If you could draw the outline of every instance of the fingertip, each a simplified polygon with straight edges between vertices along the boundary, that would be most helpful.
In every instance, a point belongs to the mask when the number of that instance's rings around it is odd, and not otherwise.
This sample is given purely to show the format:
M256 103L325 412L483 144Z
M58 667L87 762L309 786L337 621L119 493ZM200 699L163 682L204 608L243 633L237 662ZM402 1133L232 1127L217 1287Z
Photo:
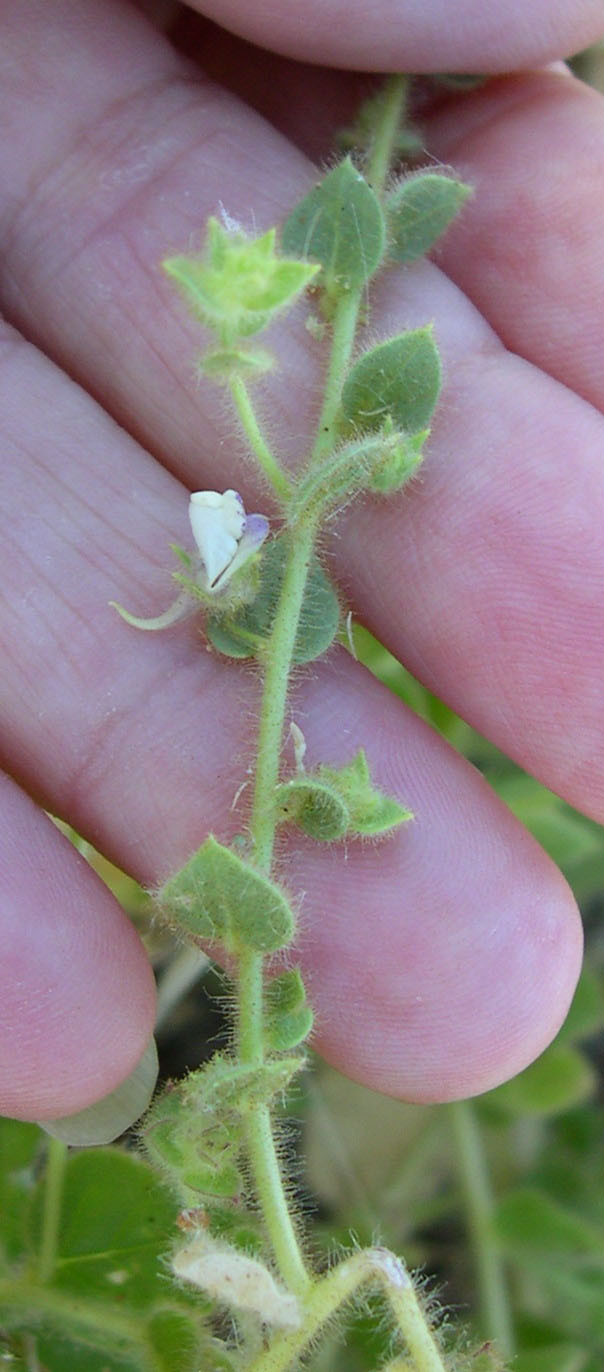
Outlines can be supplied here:
M76 1112L107 1095L127 1077L142 1057L154 1028L155 988L152 970L140 939L109 890L57 829L13 783L3 780L0 792L0 848L2 935L5 952L0 969L0 1109L12 1118L42 1120Z

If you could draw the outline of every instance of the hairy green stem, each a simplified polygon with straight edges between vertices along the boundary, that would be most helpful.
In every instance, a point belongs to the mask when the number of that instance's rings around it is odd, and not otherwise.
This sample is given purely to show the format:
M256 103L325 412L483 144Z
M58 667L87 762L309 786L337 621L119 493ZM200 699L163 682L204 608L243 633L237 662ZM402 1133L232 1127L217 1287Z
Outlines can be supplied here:
M504 1266L493 1239L491 1227L494 1203L483 1143L474 1108L469 1101L460 1101L447 1106L457 1149L459 1167L467 1208L468 1222L475 1260L482 1317L485 1336L495 1341L499 1351L507 1361L514 1355L515 1345Z
M403 74L394 74L386 80L383 91L379 118L376 122L373 140L366 167L366 178L378 196L382 196L396 149L396 142L405 118L409 84L408 77Z
M234 377L230 384L231 394L243 429L262 470L282 503L287 505L292 492L292 483L273 454L263 436L245 383L241 377Z
M335 307L332 321L333 341L323 404L319 420L316 440L311 456L311 466L316 464L333 446L335 438L335 425L345 378L349 368L359 319L359 314L366 290L365 286L342 294ZM377 195L381 198L396 146L396 141L405 110L408 82L404 75L392 75L386 82L365 176Z
M385 1249L366 1249L340 1263L314 1284L303 1303L300 1329L277 1336L270 1345L252 1364L248 1372L284 1372L297 1361L328 1320L361 1289L368 1284L380 1286L389 1305L399 1333L411 1354L414 1372L446 1372L446 1365L423 1313L412 1283L401 1262Z
M250 828L256 865L268 874L271 867L276 824L274 797L277 784L289 680L297 631L316 530L315 520L306 519L292 530L290 547L273 628L265 653L265 678L259 732L255 783ZM289 1287L296 1292L304 1291L310 1281L287 1204L267 1106L261 1106L252 1111L246 1123L246 1138L256 1189L279 1268ZM248 950L239 960L239 1053L241 1062L257 1066L263 1062L263 956Z
M263 653L264 680L250 829L255 864L268 876L271 870L276 824L274 797L278 777L289 682L300 615L317 529L319 511L305 510L290 523L288 557L271 635ZM299 1295L313 1289L286 1201L268 1107L253 1109L246 1122L247 1145L256 1190L279 1269L289 1287ZM343 384L350 363L363 291L344 293L336 306L332 322L333 337L324 400L310 462L312 467L329 453L335 442L335 425ZM263 956L249 951L239 959L239 996L238 1047L241 1062L259 1066L263 1060ZM405 90L404 77L389 79L368 169L374 185L382 191L395 143ZM263 440L244 382L239 378L230 383L233 397L243 427L260 464L282 502L289 503L293 487ZM433 1372L428 1365L421 1372Z
M38 1278L41 1284L48 1282L53 1274L57 1255L64 1177L68 1153L66 1145L59 1140L50 1137L47 1151L44 1181L41 1237L38 1264Z
M313 552L317 523L316 518L307 516L296 523L290 533L290 544L278 606L271 635L265 653L265 678L259 730L255 784L250 827L254 845L255 863L266 872L270 871L276 825L274 795L279 773L280 755L290 672L306 582Z

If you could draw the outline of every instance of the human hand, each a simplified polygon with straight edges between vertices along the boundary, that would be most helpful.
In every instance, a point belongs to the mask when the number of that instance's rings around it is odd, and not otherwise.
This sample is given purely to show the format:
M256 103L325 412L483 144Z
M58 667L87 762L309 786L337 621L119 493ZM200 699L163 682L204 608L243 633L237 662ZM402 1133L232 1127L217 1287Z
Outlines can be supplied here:
M196 20L188 31L188 51L265 110L275 128L205 79L126 3L19 0L0 16L3 58L0 222L4 327L1 380L5 564L1 622L5 768L0 829L3 857L0 1104L6 1114L41 1119L75 1111L112 1089L135 1065L153 1028L153 986L143 949L112 897L37 807L62 815L124 869L152 886L180 865L212 828L222 838L239 826L230 806L247 764L258 685L252 673L204 652L189 625L159 636L135 636L107 606L111 598L152 614L164 603L170 541L186 542L187 489L238 485L249 508L270 510L270 500L243 461L243 445L211 387L196 383L190 363L199 340L159 270L161 257L186 248L221 202L233 217L262 229L280 220L313 180L306 152L321 155L354 102L359 79L253 53ZM381 337L433 318L447 382L420 484L387 505L369 501L341 517L333 567L356 613L432 689L530 771L595 818L604 819L604 754L601 725L604 464L601 203L604 174L604 101L560 71L527 71L426 112L427 145L476 186L476 196L432 263L394 271L377 284L371 330ZM430 1101L480 1091L522 1067L545 1046L565 1014L578 971L582 935L572 896L554 867L471 768L342 651L302 675L292 704L314 761L345 762L362 743L377 781L413 807L417 821L381 847L320 850L295 840L286 873L293 891L304 890L299 945L317 1015L317 1047L348 1074L394 1094ZM363 7L349 8L342 35L326 2L275 8L268 33L265 6L220 0L224 19L277 48L333 63L489 70L551 59L597 36L600 3L510 5L496 43L479 0L468 0L446 33L441 3L416 3L406 25L371 6L372 49ZM292 463L303 453L316 409L316 346L287 324L279 326L281 372L264 391L276 445Z

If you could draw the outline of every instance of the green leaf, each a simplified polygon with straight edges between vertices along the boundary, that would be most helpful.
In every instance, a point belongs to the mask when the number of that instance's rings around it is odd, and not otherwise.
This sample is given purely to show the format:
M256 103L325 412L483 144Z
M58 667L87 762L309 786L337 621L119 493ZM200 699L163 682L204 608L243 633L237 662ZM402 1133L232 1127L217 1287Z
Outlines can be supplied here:
M364 836L379 836L412 819L412 812L374 786L371 780L369 768L364 750L360 749L351 763L339 769L324 767L318 768L317 777L337 790L347 806L350 814L348 833Z
M208 327L216 332L226 346L230 346L237 338L251 335L264 329L276 313L293 301L315 276L318 268L306 262L279 257L275 250L276 229L271 229L258 239L249 239L244 233L224 230L215 218L208 220L206 252L203 258L179 256L165 260L162 266L181 291L192 314Z
M69 1337L68 1333L59 1330L49 1331L44 1329L36 1334L36 1349L40 1367L46 1372L94 1372L143 1372L147 1372L148 1366L143 1348L120 1354L111 1347L111 1337L107 1336L105 1348L95 1348L89 1343L77 1343Z
M483 1096L482 1100L486 1103L495 1105L508 1113L526 1116L550 1116L559 1114L581 1104L593 1094L597 1083L596 1075L590 1064L580 1051L568 1044L556 1042L533 1063L515 1078Z
M286 538L276 538L265 547L260 566L260 586L255 600L226 618L209 617L205 626L208 639L217 650L230 657L247 658L262 654L262 645L270 635L283 580L287 550ZM314 558L310 569L294 649L294 663L300 664L313 660L323 654L333 641L339 626L340 612L336 592L318 560Z
M269 983L266 993L266 1010L265 1035L268 1048L279 1053L290 1050L307 1038L312 1028L313 1020L313 1013L306 1000L306 993L302 977L298 969L291 969L277 976Z
M223 1199L237 1196L242 1189L243 1181L237 1163L241 1145L239 1122L226 1116L219 1117L214 1104L205 1097L202 1117L197 1117L189 1107L191 1103L185 1082L176 1087L170 1085L154 1102L143 1124L142 1134L149 1156L186 1204L191 1200L191 1194Z
M229 953L251 948L262 953L273 952L286 946L293 937L295 925L293 913L282 891L233 852L210 835L184 867L169 880L158 893L159 902L175 926L201 940L221 943Z
M448 176L430 172L421 172L401 181L388 196L386 203L386 212L391 255L397 262L404 263L412 262L427 253L436 241L445 231L472 192L472 187Z
M335 787L311 774L305 774L294 778L277 787L276 800L280 823L293 822L312 838L327 842L342 838L347 832L350 821L350 813L344 801Z
M580 865L584 867L589 858L602 852L601 827L575 811L558 797L537 783L534 778L515 771L494 776L492 782L498 794L536 838L559 866L566 870Z
M585 1348L581 1349L578 1344L565 1342L532 1348L519 1353L514 1358L514 1372L583 1372L588 1354Z
M441 381L440 356L433 341L431 325L398 336L364 353L353 367L346 380L342 395L342 410L345 420L355 428L371 431L382 428L388 418L394 428L412 434L425 429L437 403Z
M604 1027L604 987L601 976L588 964L584 964L567 1017L556 1039L557 1044L577 1041L591 1036Z
M360 287L367 282L381 262L385 248L385 227L384 218L378 198L347 156L294 209L283 227L282 238L284 250L320 263L323 270L318 283L325 286L328 294Z
M581 1215L564 1207L544 1192L529 1188L518 1188L507 1195L496 1208L493 1224L500 1246L523 1265L546 1267L555 1260L576 1262L581 1258L595 1259L604 1269L604 1233L597 1226L589 1224Z
M36 1182L35 1165L42 1147L42 1134L36 1125L0 1118L0 1214L1 1218L0 1235L0 1263L2 1267L19 1257L27 1247L26 1223Z
M226 1054L215 1054L210 1063L190 1074L183 1086L184 1098L189 1106L193 1105L198 1112L222 1115L224 1111L233 1111L238 1115L244 1115L261 1105L269 1104L273 1097L284 1092L295 1074L304 1066L304 1057L298 1055L271 1059L251 1067L241 1063Z
M227 1054L217 1053L211 1060L176 1086L170 1084L154 1102L143 1124L142 1134L147 1152L186 1204L202 1195L205 1205L241 1196L243 1181L238 1165L243 1139L243 1119L252 1110L271 1101L285 1092L294 1076L305 1064L301 1055L274 1058L252 1067L242 1064ZM239 1210L237 1223L249 1225L245 1212Z
M155 1359L157 1372L198 1372L202 1353L202 1344L199 1329L186 1311L171 1308L156 1311L147 1325L147 1334ZM207 1344L211 1343L208 1337Z
M58 1289L85 1297L93 1289L96 1295L114 1305L119 1290L121 1307L140 1308L148 1306L165 1292L158 1270L162 1253L172 1236L176 1215L174 1200L160 1184L150 1167L141 1159L116 1149L98 1149L74 1153L67 1160L62 1193L56 1267L51 1284ZM32 1219L32 1233L35 1245L39 1244L43 1219L42 1206L45 1188L41 1184Z
M47 1218L46 1176L42 1174L32 1195L27 1240L30 1256L29 1265L19 1264L13 1289L9 1278L3 1278L0 1305L0 1325L35 1338L39 1365L49 1372L150 1372L147 1324L157 1306L171 1299L162 1258L172 1241L177 1210L174 1202L145 1161L115 1149L98 1149L71 1155L66 1160L59 1191L55 1248L50 1275L42 1287L36 1279ZM172 1299L175 1311L182 1307L183 1317L204 1337L203 1318L208 1306L173 1287ZM182 1363L182 1372L193 1371L193 1365Z

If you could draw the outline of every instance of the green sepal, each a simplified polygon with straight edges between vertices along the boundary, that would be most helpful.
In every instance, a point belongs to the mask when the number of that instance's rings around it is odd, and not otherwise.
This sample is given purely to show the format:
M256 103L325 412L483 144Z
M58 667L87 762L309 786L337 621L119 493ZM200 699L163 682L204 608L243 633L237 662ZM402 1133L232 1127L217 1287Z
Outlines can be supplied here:
M273 540L264 547L260 564L258 591L253 601L234 613L220 618L212 614L204 625L207 637L216 649L228 656L242 659L262 655L264 644L270 635L282 585L288 548L286 538L280 537ZM308 662L322 655L334 640L339 627L340 611L335 589L318 561L315 557L309 571L295 643L293 661L297 664Z
M265 1041L268 1049L277 1052L285 1052L297 1046L307 1038L311 1031L313 1023L313 1012L306 1000L306 992L301 974L298 969L291 969L273 978L267 987L266 995Z
M242 232L225 230L214 217L208 220L206 250L204 258L180 256L167 259L162 264L165 271L174 281L183 295L191 313L205 325L216 332L224 344L229 346L238 338L254 334L265 328L277 312L289 305L311 283L319 268L307 262L280 257L275 250L276 229L272 229L259 238L250 239Z
M276 791L278 821L294 823L313 838L322 841L332 841L357 835L378 836L413 818L412 812L373 785L365 753L361 748L351 763L339 769L323 766L310 773L302 773L279 785Z
M294 915L285 896L278 887L210 835L201 847L178 873L168 880L158 893L158 899L172 926L208 943L220 942L228 952L235 953L248 949L263 953L273 952L288 945L293 937L295 926Z
M226 1116L219 1118L210 1107L197 1116L187 1109L186 1082L177 1087L169 1086L154 1102L142 1126L141 1135L150 1159L184 1200L200 1195L209 1198L228 1199L239 1195L244 1184L237 1162L241 1147L241 1132L238 1120Z
M422 459L424 444L431 430L427 429L411 435L396 431L389 416L378 434L365 434L341 445L325 458L319 467L311 467L302 477L296 490L294 508L297 515L307 512L326 512L333 507L341 507L357 494L364 492L387 494L399 489L414 475Z
M373 785L365 752L361 748L351 763L339 769L324 767L318 769L318 777L338 790L349 810L350 818L348 833L366 836L379 836L412 819L414 813Z
M384 216L377 196L354 165L350 157L346 157L295 207L283 227L282 240L284 251L321 263L322 271L317 283L325 288L328 296L363 286L381 263L385 251L386 233Z
M276 792L276 803L279 823L294 823L312 838L327 842L342 838L347 833L350 822L350 811L336 787L320 779L318 775L304 773L279 785Z
M149 1156L184 1201L203 1195L207 1203L232 1199L241 1193L243 1182L238 1164L243 1138L243 1118L258 1107L268 1105L286 1091L291 1081L304 1065L305 1059L300 1055L281 1056L252 1067L242 1064L227 1054L217 1053L209 1062L175 1086L171 1084L154 1101L142 1124L141 1135Z
M193 566L193 558L191 554L180 545L176 543L171 543L169 546L171 550L181 563L183 565L190 571Z
M395 431L389 416L382 431L383 449L382 461L375 468L368 485L368 490L378 494L389 494L399 490L414 476L422 460L424 446L430 434L430 429L426 428L413 435Z
M388 232L390 256L399 263L409 263L425 255L448 227L472 192L472 187L442 173L421 172L401 180L388 195L385 206Z
M415 434L426 428L437 403L441 382L441 367L431 325L402 334L365 352L354 365L345 382L342 394L342 412L346 426L367 431L381 429L389 418L394 430Z
M271 353L264 349L239 347L234 346L211 349L201 357L198 364L200 373L211 378L228 383L236 377L253 380L255 376L261 375L271 370L274 365L274 359Z

